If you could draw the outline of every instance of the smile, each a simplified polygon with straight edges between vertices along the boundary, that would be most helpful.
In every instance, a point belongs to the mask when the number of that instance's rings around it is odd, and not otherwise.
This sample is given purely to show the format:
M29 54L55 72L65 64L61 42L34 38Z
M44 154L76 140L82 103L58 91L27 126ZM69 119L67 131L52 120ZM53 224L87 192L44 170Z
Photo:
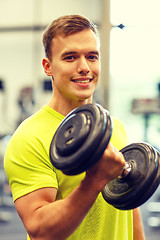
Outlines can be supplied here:
M78 81L73 80L74 82L81 83L88 83L92 80L83 80L85 81L77 80Z
M72 79L73 82L80 83L88 83L92 81L92 79L79 79L75 80L77 79Z

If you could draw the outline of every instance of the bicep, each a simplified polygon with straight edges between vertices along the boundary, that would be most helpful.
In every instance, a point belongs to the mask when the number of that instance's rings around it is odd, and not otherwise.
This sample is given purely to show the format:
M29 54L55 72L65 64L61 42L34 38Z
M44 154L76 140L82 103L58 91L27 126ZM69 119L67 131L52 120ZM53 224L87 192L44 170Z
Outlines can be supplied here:
M18 213L27 231L29 225L31 225L34 220L34 213L40 208L46 205L55 201L57 193L57 189L55 188L41 188L43 189L39 189L28 194L19 198L15 201L15 206Z

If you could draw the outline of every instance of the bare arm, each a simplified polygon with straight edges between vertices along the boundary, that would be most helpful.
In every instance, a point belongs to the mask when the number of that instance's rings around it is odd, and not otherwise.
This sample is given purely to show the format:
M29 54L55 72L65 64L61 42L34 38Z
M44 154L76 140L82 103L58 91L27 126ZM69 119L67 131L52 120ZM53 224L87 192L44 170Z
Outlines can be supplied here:
M81 222L96 199L97 195L96 193L92 193L88 192L87 183L85 180L80 186L75 189L68 197L63 200L53 201L53 198L55 198L57 190L53 188L46 188L38 190L19 199L15 203L16 208L20 215L28 233L32 239L42 239L49 240L53 239L55 240L60 239L58 240L66 239L77 227Z
M133 210L133 240L145 240L145 236L143 226L140 212L139 208L137 208Z
M102 158L99 161L93 168L86 172L86 175L84 179L76 189L69 195L65 199L56 201L55 202L57 191L55 188L48 188L40 189L31 193L20 198L15 201L15 205L18 212L31 239L34 240L50 240L52 239L57 240L61 240L65 239L72 234L82 221L95 201L99 193L110 180L116 177L120 174L125 163L123 156L110 144L105 151Z

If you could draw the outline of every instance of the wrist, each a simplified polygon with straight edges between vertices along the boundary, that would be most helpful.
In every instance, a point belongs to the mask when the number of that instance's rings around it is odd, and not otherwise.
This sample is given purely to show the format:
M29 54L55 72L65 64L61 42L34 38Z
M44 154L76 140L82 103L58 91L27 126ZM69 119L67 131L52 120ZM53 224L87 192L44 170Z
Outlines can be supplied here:
M99 178L94 177L94 174L89 171L87 171L86 174L85 178L82 180L81 184L84 189L85 189L85 187L87 192L91 191L91 193L96 195L96 196L102 191L105 186L109 181L107 178L104 178L103 180Z

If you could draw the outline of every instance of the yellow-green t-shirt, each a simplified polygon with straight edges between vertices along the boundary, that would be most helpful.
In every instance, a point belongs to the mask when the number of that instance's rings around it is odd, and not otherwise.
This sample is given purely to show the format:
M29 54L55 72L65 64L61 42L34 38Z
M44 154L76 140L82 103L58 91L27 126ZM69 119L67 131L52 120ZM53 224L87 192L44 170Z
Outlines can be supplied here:
M49 147L54 134L60 123L64 117L46 105L42 109L26 120L18 127L8 145L5 156L4 165L7 176L12 192L14 201L19 198L35 190L46 187L52 187L57 188L57 200L64 198L77 187L86 174L84 173L74 176L67 176L52 166L49 156ZM100 193L92 207L78 228L67 240L133 240L132 217L132 211L123 211L115 209L104 200L101 193ZM114 118L114 126L111 140L112 144L120 150L122 148L127 144L127 137L122 123L118 120Z

